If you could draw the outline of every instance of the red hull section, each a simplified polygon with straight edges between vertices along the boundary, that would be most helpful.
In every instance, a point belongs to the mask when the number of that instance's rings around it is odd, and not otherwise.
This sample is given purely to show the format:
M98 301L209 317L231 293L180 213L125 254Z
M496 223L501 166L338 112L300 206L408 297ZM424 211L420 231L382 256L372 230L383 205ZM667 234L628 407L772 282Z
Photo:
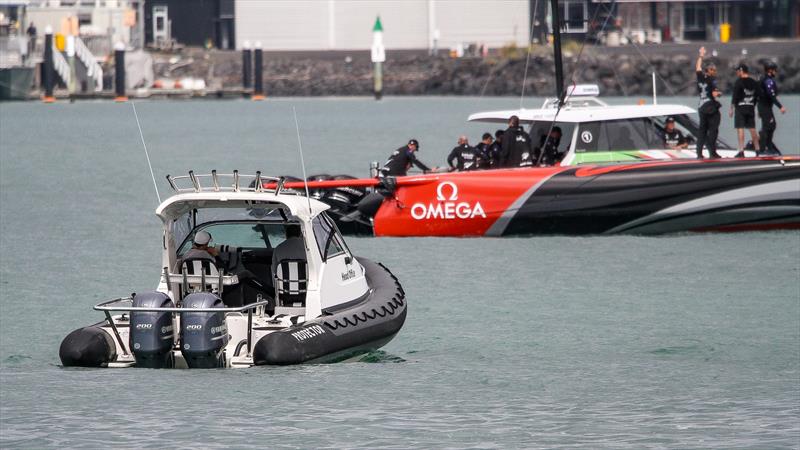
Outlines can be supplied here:
M386 200L374 218L374 235L379 236L483 236L498 219L511 208L512 204L532 187L566 169L559 167L501 170L455 173L423 176L416 178L415 182L397 190L394 197Z

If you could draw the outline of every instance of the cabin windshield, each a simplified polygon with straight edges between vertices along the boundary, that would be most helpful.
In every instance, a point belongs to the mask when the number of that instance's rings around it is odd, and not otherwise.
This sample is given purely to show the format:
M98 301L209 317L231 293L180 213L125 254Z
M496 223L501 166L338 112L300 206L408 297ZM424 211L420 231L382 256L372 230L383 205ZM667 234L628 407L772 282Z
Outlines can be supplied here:
M598 152L622 152L646 150L665 150L670 148L666 145L664 135L666 116L661 117L649 117L589 122L579 124L575 153ZM675 120L675 127L685 138L688 150L694 150L698 129L697 124L685 115L674 116ZM731 147L719 138L716 145L720 149L730 149Z
M554 124L549 121L534 121L531 126L529 132L534 148L540 148L544 143L545 138L550 130L551 126L560 128L562 132L561 139L558 148L558 153L566 153L570 148L573 134L576 124L565 122L557 122Z
M282 209L246 208L199 208L186 212L174 220L173 230L175 241L182 243L181 249L186 242L190 243L196 229L207 223L222 222L254 222L258 223L271 222L296 221L296 217L286 214ZM218 243L222 242L212 233ZM225 243L229 245L238 246L238 245Z

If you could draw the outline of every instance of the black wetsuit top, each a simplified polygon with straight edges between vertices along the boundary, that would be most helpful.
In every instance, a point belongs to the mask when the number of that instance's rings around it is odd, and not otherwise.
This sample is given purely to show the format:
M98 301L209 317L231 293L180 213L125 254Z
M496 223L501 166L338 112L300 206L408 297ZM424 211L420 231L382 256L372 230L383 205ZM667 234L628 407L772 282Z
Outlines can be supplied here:
M381 170L381 173L386 176L405 176L412 165L414 165L424 171L428 171L431 169L417 159L414 152L409 149L408 146L403 146L392 153Z
M523 159L523 155L526 153L530 154L532 152L530 136L526 133L520 125L516 127L510 127L504 132L502 142L502 151L500 157L500 167L519 167Z
M665 146L668 148L670 148L686 143L686 140L684 136L681 131L676 128L675 127L671 133L666 130L664 130L661 136Z
M745 108L753 110L757 100L760 96L758 95L759 87L758 83L754 79L747 77L749 78L738 78L735 83L733 89L732 103L737 108Z
M478 168L482 169L486 169L491 167L493 162L496 156L492 154L493 144L486 144L482 142L477 144L475 148L478 153L479 159Z
M460 171L477 170L477 165L479 153L475 148L467 144L463 144L454 147L447 158L448 165L453 169Z
M758 104L759 108L770 108L774 105L781 109L783 106L779 101L777 97L778 93L778 87L774 78L770 76L764 76L760 81L760 85L762 93L758 98Z
M719 107L715 105L710 105L706 106L709 102L713 103L717 103L713 96L713 92L716 88L716 81L715 77L709 76L700 71L696 72L698 94L699 96L699 111L705 113L712 113L719 109Z
M560 137L557 138L542 136L540 144L541 159L540 164L549 166L554 165L560 160L560 154L558 151L558 147L560 143Z

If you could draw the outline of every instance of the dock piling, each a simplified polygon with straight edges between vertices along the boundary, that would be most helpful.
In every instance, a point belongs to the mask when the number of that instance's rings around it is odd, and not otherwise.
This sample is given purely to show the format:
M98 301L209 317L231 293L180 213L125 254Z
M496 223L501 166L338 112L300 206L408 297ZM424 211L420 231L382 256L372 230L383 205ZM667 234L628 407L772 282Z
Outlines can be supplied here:
M53 34L53 29L49 25L45 30L44 57L43 68L43 82L44 92L43 101L46 103L51 103L55 101L55 98L53 93L54 87Z
M255 43L254 58L254 86L252 98L254 100L264 100L265 98L263 83L263 52L260 41Z
M114 55L115 61L115 102L124 102L129 99L126 95L125 64L125 45L120 42L115 47L115 51Z
M253 59L252 51L248 40L243 43L242 54L242 77L243 95L245 96L249 95L249 92L252 87Z

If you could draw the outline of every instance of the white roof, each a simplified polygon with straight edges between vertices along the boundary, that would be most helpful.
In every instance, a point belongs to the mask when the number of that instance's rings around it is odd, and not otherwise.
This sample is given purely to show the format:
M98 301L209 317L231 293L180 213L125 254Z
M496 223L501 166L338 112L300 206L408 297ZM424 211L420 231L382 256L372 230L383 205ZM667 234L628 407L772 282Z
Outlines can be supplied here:
M682 105L657 105L648 104L644 105L629 105L595 106L579 108L562 108L557 117L558 122L576 123L636 118L691 114L697 112L692 108ZM521 123L529 123L535 121L553 121L557 109L520 109L513 110L481 112L470 115L467 121L506 123L512 115L518 116Z
M277 194L270 192L243 191L239 192L212 192L204 191L202 192L183 193L171 196L162 202L156 209L156 214L163 220L173 220L189 210L196 208L264 208L263 203L273 203L276 207L285 206L292 215L304 220L310 220L331 206L314 199L309 200L306 196L285 193ZM252 205L256 201L261 202L261 205Z

